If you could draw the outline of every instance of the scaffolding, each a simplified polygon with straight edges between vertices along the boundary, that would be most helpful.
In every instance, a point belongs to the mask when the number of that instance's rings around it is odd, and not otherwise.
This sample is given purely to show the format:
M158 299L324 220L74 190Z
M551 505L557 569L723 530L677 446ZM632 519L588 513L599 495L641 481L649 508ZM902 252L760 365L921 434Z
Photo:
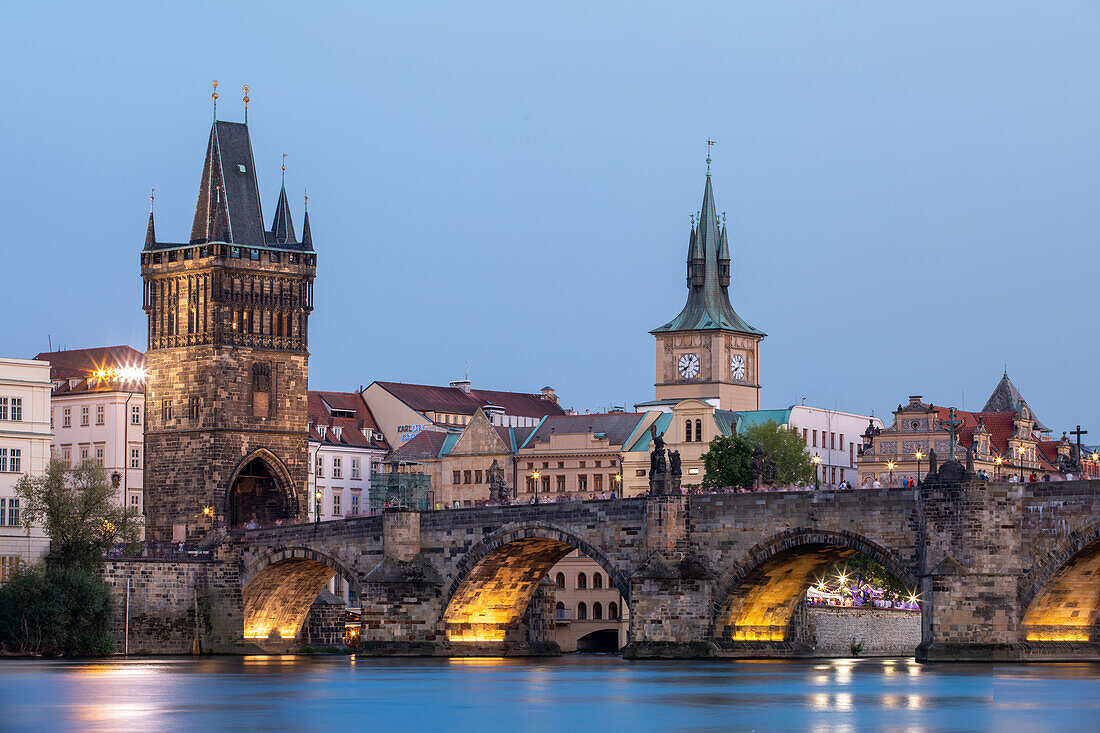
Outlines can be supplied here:
M421 473L389 471L380 473L371 472L370 505L373 510L379 510L386 507L401 506L424 511L430 510L434 503L434 492L431 486L431 477L427 474Z

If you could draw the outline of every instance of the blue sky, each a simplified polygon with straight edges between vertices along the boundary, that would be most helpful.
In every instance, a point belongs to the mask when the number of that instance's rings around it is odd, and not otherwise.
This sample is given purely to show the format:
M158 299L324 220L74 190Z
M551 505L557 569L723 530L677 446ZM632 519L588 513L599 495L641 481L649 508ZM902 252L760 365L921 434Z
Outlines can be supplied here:
M809 403L883 415L910 395L979 410L1005 367L1044 422L1059 431L1080 421L1100 438L1100 392L1095 385L1100 159L1100 5L1088 2L850 3L457 3L57 4L0 2L5 277L1 352L26 357L60 343L72 348L122 343L145 348L138 257L145 233L149 188L156 186L158 237L179 242L189 234L210 120L210 80L219 79L221 119L241 119L240 86L251 86L250 124L267 220L273 215L283 152L299 230L302 188L307 187L319 264L311 332L311 387L350 390L376 379L444 384L468 371L476 387L533 391L550 383L569 407L595 410L652 398L654 344L649 332L682 307L689 216L701 203L707 137L715 139L713 177L718 209L728 213L737 312L769 335L763 346L764 407Z

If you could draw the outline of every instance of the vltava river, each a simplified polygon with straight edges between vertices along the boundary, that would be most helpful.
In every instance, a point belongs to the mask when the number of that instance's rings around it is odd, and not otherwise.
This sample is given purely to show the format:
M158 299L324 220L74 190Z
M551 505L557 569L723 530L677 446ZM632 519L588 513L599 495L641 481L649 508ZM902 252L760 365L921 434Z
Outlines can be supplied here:
M261 730L266 731L446 731L453 730L566 731L727 730L854 732L875 731L1054 730L1059 732L1100 730L1100 664L966 665L920 665L908 660L626 662L617 657L573 656L546 660L359 659L344 657L161 658L100 661L0 660L0 730L177 731Z

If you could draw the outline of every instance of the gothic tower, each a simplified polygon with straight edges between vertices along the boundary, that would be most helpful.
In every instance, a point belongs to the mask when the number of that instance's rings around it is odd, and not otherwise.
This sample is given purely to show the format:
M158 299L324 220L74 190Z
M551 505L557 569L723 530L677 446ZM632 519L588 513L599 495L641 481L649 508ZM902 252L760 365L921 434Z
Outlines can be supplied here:
M148 328L144 484L148 541L196 541L216 530L305 518L307 510L307 426L308 326L316 261L306 212L300 241L296 238L284 184L270 230L264 226L248 125L215 120L211 129L190 240L185 243L157 242L151 211L141 263Z
M731 281L730 258L726 227L718 218L711 185L710 162L708 156L705 189L698 223L692 226L687 257L687 301L679 315L668 323L650 332L656 337L656 372L655 395L657 400L679 400L691 398L710 401L727 410L757 410L760 405L760 342L766 335L742 320L731 306L728 289Z

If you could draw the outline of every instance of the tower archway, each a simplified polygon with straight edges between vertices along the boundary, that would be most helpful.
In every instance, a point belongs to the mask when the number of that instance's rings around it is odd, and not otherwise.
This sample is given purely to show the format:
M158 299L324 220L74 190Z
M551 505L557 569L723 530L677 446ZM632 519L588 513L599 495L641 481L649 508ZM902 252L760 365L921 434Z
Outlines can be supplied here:
M229 527L236 529L243 528L272 526L279 522L296 519L298 514L297 494L293 491L289 473L283 462L266 449L258 449L246 456L238 465L229 484L226 496L226 516Z

